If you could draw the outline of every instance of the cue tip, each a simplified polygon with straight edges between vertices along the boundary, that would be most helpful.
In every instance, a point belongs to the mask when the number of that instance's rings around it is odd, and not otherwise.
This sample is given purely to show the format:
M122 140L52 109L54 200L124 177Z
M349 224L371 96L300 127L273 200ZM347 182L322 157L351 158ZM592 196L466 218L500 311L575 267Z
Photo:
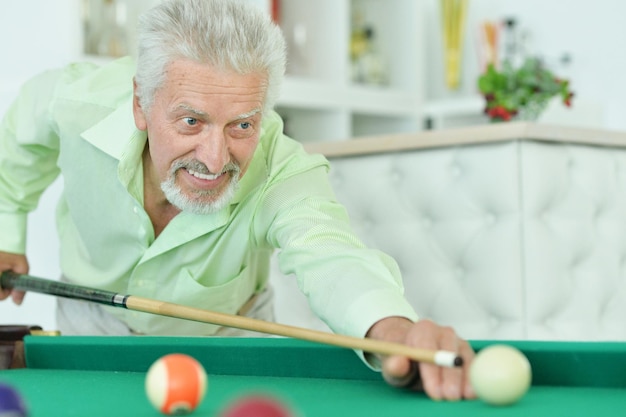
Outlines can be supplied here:
M434 357L434 363L437 365L447 367L458 367L462 366L464 362L462 357L457 354L458 353L447 351L436 351Z

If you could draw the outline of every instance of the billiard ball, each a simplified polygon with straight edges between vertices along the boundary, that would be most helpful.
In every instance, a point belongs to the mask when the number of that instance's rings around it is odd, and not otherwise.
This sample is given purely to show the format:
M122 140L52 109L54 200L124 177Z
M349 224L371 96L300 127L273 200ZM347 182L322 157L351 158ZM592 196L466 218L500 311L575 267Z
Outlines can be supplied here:
M26 406L18 392L11 386L4 384L0 384L0 416L17 417L24 417L28 414Z
M513 404L523 397L529 388L531 381L531 366L525 355L517 349L508 345L494 344L479 351L473 361L470 368L470 381L477 397L489 404L502 406Z
M147 396L151 404L158 410L167 415L181 415L191 413L203 400L208 384L208 378L205 370L197 360L190 356L178 353L172 353L164 356L155 361L148 370L145 380L145 387Z
M290 408L276 397L263 394L249 394L242 395L228 406L220 415L220 417L295 417Z

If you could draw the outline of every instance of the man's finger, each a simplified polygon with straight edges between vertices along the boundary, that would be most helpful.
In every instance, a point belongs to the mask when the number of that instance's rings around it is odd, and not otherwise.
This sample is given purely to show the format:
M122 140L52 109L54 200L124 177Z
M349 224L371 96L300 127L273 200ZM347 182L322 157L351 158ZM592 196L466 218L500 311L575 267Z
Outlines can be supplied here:
M21 291L17 291L13 290L15 291L11 291L11 295L13 302L17 305L21 305L23 302L25 296L25 292Z
M388 384L395 387L416 390L422 390L423 388L418 364L404 357L396 356L386 358L383 364L383 377Z

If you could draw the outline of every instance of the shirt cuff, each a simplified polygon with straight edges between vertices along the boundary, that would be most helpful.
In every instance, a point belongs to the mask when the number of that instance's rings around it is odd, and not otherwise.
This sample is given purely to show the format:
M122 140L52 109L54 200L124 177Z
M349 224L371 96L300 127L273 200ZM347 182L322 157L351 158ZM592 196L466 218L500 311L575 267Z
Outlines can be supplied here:
M0 213L0 251L24 255L26 251L27 214L4 213Z
M385 318L392 317L403 317L413 321L418 321L418 315L405 298L400 296L397 290L378 290L367 293L356 300L352 301L347 313L347 319L348 327L353 330L352 335L356 337L365 337L370 328L377 322ZM374 370L380 371L380 364L373 355L365 355L363 351L355 351L367 366Z

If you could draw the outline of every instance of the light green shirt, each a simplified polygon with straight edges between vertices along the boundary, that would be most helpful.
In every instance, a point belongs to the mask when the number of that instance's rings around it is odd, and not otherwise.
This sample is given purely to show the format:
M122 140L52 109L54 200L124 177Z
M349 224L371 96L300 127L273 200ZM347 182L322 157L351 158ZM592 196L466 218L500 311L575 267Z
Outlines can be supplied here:
M366 248L352 231L344 208L336 202L327 178L328 162L323 156L306 154L300 144L282 135L282 120L274 113L265 115L259 146L230 206L213 215L196 215L184 212L176 216L157 238L143 204L143 181L141 157L146 141L146 133L135 128L132 113L132 81L135 65L131 59L122 59L100 68L90 64L74 64L62 70L46 72L27 83L0 125L0 251L25 253L26 215L35 208L43 191L61 172L64 186L57 210L57 225L61 246L60 263L63 275L73 283L233 314L268 282L270 254L277 248L280 268L286 274L293 273L316 314L338 333L362 337L372 324L386 316L404 316L416 320L416 315L402 295L402 282L396 263L385 254ZM146 334L189 335L212 335L218 327L110 307L110 311L135 331Z

